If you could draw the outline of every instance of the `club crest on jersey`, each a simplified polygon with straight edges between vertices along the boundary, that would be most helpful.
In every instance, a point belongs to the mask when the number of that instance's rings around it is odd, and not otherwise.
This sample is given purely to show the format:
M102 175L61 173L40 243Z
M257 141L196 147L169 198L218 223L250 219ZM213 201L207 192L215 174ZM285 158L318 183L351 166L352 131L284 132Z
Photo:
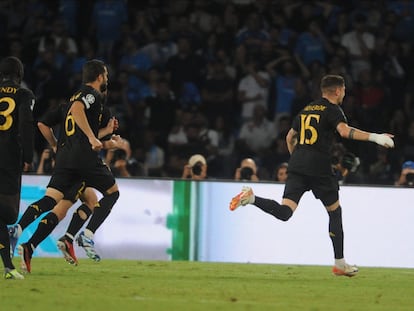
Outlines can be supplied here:
M85 95L87 96L82 97L83 101L85 104L87 109L89 109L91 104L93 104L95 102L95 98L94 95L90 94Z

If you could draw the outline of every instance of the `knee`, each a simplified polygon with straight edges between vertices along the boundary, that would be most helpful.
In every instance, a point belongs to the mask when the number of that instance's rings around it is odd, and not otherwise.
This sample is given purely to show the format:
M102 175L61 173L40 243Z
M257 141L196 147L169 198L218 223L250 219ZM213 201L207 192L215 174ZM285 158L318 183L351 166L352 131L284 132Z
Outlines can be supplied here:
M98 202L97 196L93 190L89 188L87 188L81 197L81 201L91 210L93 210L96 206Z
M52 212L56 215L58 220L60 221L61 220L66 216L67 212L72 206L73 205L72 201L68 200L61 200L52 210Z

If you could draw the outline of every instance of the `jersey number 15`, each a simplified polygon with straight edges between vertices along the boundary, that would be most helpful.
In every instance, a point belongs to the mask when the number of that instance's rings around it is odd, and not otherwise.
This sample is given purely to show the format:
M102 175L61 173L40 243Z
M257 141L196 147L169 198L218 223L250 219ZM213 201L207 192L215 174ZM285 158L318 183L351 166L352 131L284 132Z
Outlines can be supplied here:
M318 124L321 116L317 114L309 114L307 115L303 114L300 116L301 118L300 135L299 140L299 144L305 144L310 145L314 144L317 140L318 138L318 134L317 129L313 126L311 124L312 120L316 120ZM306 134L310 132L310 137ZM305 138L308 137L310 138Z

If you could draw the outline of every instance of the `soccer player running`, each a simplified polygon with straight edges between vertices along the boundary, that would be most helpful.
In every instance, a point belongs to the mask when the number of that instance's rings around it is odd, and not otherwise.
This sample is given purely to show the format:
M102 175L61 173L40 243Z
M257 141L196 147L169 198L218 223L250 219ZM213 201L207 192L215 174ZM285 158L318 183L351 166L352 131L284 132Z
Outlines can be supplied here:
M94 188L101 192L103 196L96 207L88 225L89 229L93 234L109 215L119 196L118 187L112 174L109 169L103 162L99 155L99 151L103 148L114 148L114 142L110 140L101 142L97 137L102 119L102 113L104 108L103 94L107 91L108 73L106 65L101 60L92 60L85 63L82 72L83 85L70 99L64 123L64 131L61 144L56 155L56 163L50 183L66 195L50 212L45 215L39 223L38 227L32 237L25 243L18 245L18 251L21 257L21 268L31 273L31 260L34 249L47 237L64 217L85 186ZM66 235L58 240L58 246L69 263L78 264L73 247L73 237ZM79 217L71 220L81 227L86 220Z
M54 187L59 186L49 183L46 189L45 195L40 199L30 204L27 208L22 216L17 223L9 228L10 246L11 257L12 257L18 240L24 230L42 214L50 211L59 201L63 199L64 195L61 190ZM49 110L38 120L37 124L40 131L56 154L59 144L58 140L54 134L53 127L58 126L62 126L63 122L66 104L62 104L55 108ZM96 205L98 200L94 190L88 186L80 196L82 203L75 212L73 217L80 217L86 220ZM98 135L99 138L103 138L113 133L118 127L118 122L116 118L110 118L110 113L108 109L104 110L103 124L107 123L105 127L101 128ZM79 229L69 226L67 234L74 236ZM100 257L95 253L94 260Z
M33 159L34 131L32 111L35 99L34 95L31 91L20 86L24 73L23 65L19 59L15 57L6 57L0 63L0 177L0 253L5 270L4 275L4 279L24 279L23 275L16 270L12 262L10 255L10 243L7 225L12 224L17 220L20 202L21 180L22 170L28 171Z
M364 141L371 141L387 148L394 148L393 134L379 134L366 132L349 126L346 118L340 106L345 95L345 83L343 77L336 75L327 75L322 78L320 87L322 94L322 98L309 104L296 116L286 137L287 146L291 155L288 166L288 175L281 204L273 200L256 196L250 187L243 187L242 191L232 199L229 210L234 210L241 205L253 204L265 212L270 214L280 220L285 221L289 220L295 210L303 194L307 191L311 190L316 198L321 200L329 215L329 235L332 241L335 261L332 271L334 275L351 277L357 274L359 269L355 266L347 264L344 258L342 215L338 192L339 188L338 181L332 171L331 162L331 148L334 141L335 130L343 138Z

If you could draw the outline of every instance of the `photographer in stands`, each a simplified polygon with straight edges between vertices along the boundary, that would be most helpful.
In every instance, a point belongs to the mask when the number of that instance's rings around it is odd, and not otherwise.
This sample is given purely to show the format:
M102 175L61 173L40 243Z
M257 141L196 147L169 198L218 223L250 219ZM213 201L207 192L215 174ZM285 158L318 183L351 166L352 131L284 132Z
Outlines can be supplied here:
M236 169L234 178L235 180L254 181L258 181L259 179L257 175L257 167L255 161L251 158L246 158L241 161L241 163L240 167Z
M182 177L183 179L202 180L206 179L207 177L207 164L206 160L204 156L200 154L195 154L190 157L190 158L188 162L189 163L184 166Z
M402 170L399 178L396 182L395 185L400 186L404 186L413 187L414 185L414 162L412 161L405 161L402 166Z

